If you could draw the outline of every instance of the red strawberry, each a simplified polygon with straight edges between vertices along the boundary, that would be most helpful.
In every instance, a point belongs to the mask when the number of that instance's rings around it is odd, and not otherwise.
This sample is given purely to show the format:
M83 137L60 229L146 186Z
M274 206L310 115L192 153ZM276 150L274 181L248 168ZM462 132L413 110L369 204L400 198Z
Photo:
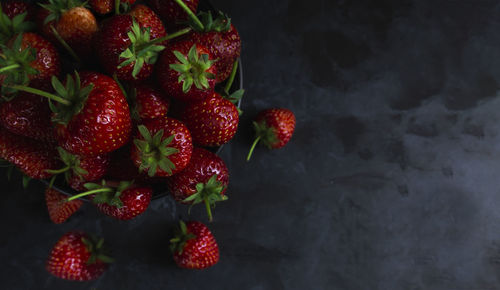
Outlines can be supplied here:
M80 208L84 203L80 200L74 200L66 203L67 196L52 188L47 188L45 192L45 197L49 215L50 218L53 223L60 224L64 222Z
M208 228L202 223L195 221L185 223L180 220L180 228L177 229L175 237L171 241L171 248L174 260L179 267L190 269L203 269L208 268L216 264L219 259L219 249L216 240Z
M50 146L28 138L16 135L1 127L0 128L0 159L3 159L15 165L28 177L36 179L45 179L53 176L46 171L58 168L60 164L56 158L57 152Z
M229 181L228 170L223 160L215 154L205 149L194 147L191 159L188 165L184 170L168 179L169 190L176 201L189 204L205 203L209 220L212 220L211 206L214 206L217 201L227 200L227 197L224 195Z
M97 13L102 15L107 14L111 12L115 9L115 2L117 1L111 0L90 0L89 3L92 9ZM135 0L121 0L121 5L127 5L127 6L131 5L135 3Z
M223 98L215 92L212 96L204 100L187 104L182 113L182 119L190 131L193 138L193 143L200 146L219 146L228 142L233 138L237 130L239 119L238 111L235 105L228 100Z
M131 149L131 157L136 166L142 171L148 171L149 177L156 176L170 176L179 172L187 166L191 157L193 148L191 135L186 126L181 122L175 119L167 117L148 120L143 124L139 126L134 141L134 145Z
M261 142L270 149L277 149L286 145L291 138L295 128L296 120L292 111L282 108L278 109L268 109L259 113L253 124L256 132L256 138L247 157L247 161L250 159L254 149L258 142Z
M149 6L158 13L164 22L169 31L175 30L179 28L179 24L188 20L188 16L184 9L180 7L178 3L174 0L147 0ZM192 12L192 13L196 13L199 1L200 0L181 0Z
M51 112L47 101L45 98L25 93L20 93L14 99L0 104L0 124L10 131L16 134L46 142L55 142L55 137L51 121Z
M142 182L146 177L145 173L140 173L138 169L133 162L130 157L130 146L125 146L111 153L111 160L106 175L106 179L115 180L134 180L137 182Z
M166 116L170 106L170 99L159 91L150 86L146 85L137 85L133 87L135 94L133 93L135 101L135 106L135 110L132 114L135 118L139 120L152 119L161 117Z
M202 100L212 95L215 85L215 76L217 72L213 55L204 47L196 44L189 40L172 43L166 51L162 53L160 60L157 66L157 76L158 82L168 95L185 102Z
M157 39L165 37L167 34L163 23L155 12L148 7L141 4L139 4L134 6L134 7L128 14L132 16L137 22L141 28L149 28L150 39Z
M93 14L88 9L84 7L82 2L78 0L66 1L68 0L49 0L47 4L41 4L42 7L37 16L38 24L43 34L54 42L59 43L58 37L63 39L71 49L79 55L85 58L91 55L92 49L91 43L94 36L98 29L97 22Z
M35 11L34 10L34 6L30 3L24 1L14 0L9 0L5 1L2 1L0 4L1 7L4 14L5 13L12 20L15 16L20 15L24 13L27 13L27 19L31 19L33 16Z
M95 280L104 273L112 259L103 254L103 240L96 241L89 235L83 232L73 231L75 232L69 232L62 236L52 249L46 265L47 271L56 277L69 280L82 281Z
M153 73L153 66L157 59L159 52L165 48L165 47L156 43L162 42L167 38L162 38L161 31L165 32L164 28L147 26L153 23L156 25L161 25L161 21L152 21L153 16L150 18L143 16L135 21L131 15L118 15L108 19L103 24L100 31L97 35L96 46L97 55L101 64L110 75L116 74L119 79L129 81L146 79ZM142 19L148 19L144 24L139 21ZM141 14L142 9L136 13ZM150 33L154 31L156 35Z

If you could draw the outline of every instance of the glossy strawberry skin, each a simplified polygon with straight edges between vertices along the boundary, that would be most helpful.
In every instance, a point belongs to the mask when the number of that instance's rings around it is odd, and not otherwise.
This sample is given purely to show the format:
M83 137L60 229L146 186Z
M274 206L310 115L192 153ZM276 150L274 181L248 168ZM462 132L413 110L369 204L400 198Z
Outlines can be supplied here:
M209 88L205 89L199 89L193 84L187 94L183 90L183 82L179 83L178 81L180 73L170 68L170 64L179 64L180 62L176 57L173 52L178 51L186 57L192 46L196 44L198 55L207 54L210 60L214 60L215 58L208 50L207 48L189 40L186 41L180 41L173 43L167 47L160 57L156 69L157 79L159 84L167 94L178 100L185 102L189 102L202 100L212 95L216 83L214 78L208 80ZM217 74L216 62L206 71L215 75Z
M16 134L42 141L47 142L55 143L55 137L51 121L51 111L48 105L48 101L43 97L35 96L31 94L21 93L13 99L7 102L0 103L0 124L10 131Z
M46 205L47 205L49 216L52 222L56 224L60 224L64 222L80 208L84 203L80 200L74 200L66 203L67 196L52 188L47 188L45 192Z
M219 83L225 80L230 76L234 62L237 60L241 52L241 40L238 32L232 23L229 30L225 32L193 32L187 36L195 42L208 48L208 49L213 57L218 60L215 64L217 68L217 73L216 82Z
M219 146L228 142L233 138L237 130L239 119L239 115L236 107L228 100L223 98L215 92L212 96L204 100L187 104L183 110L181 119L189 129L193 138L193 144L201 146Z
M27 176L34 179L45 179L53 176L45 170L54 170L60 168L61 164L56 158L57 152L53 146L47 145L35 140L20 136L12 133L0 126L0 158L6 160L15 165Z
M89 5L91 6L92 10L99 14L103 15L112 12L114 9L115 1L113 0L89 0ZM131 4L135 3L135 0L121 0L121 3L126 3L131 5Z
M150 38L155 39L167 36L167 34L163 23L156 13L148 7L141 4L139 4L134 6L134 8L128 14L134 17L141 27L146 28L150 28Z
M131 122L128 104L118 84L111 78L103 74L91 72L82 72L80 75L82 88L93 83L93 89L88 97L84 107L80 113L74 116L67 125L59 124L56 125L56 133L59 145L68 152L78 155L90 156L101 155L116 150L129 142L131 130Z
M182 253L174 252L173 258L177 265L182 268L193 269L206 269L216 264L219 259L219 249L216 241L213 235L205 225L196 221L192 221L186 223L188 233L195 235L196 237L187 241L183 249Z
M68 182L69 186L78 191L86 191L84 184L90 182L95 182L101 180L106 173L108 169L110 161L109 155L99 155L95 156L79 156L80 163L79 165L83 170L87 171L87 174L82 174L79 176L73 172Z
M30 20L33 16L35 12L34 6L31 4L27 2L23 1L11 0L7 0L7 1L0 3L3 13L5 13L8 17L12 19L13 18L17 15L27 12L27 15L26 20Z
M279 108L274 108L265 110L259 113L255 120L257 123L264 122L266 123L268 127L274 128L277 139L276 143L270 144L272 149L276 149L281 148L287 144L291 138L293 134L295 127L296 123L296 119L292 111L287 109Z
M164 171L160 168L158 168L155 176L162 177L170 176L183 170L188 165L192 152L193 148L191 134L185 125L181 122L175 119L168 117L164 117L160 118L145 121L143 124L153 136L160 130L164 130L162 141L172 135L175 135L174 140L167 146L170 147L176 148L179 152L173 154L168 157L175 166L171 173ZM138 148L134 144L131 149L131 158L138 169L142 162ZM134 138L143 140L143 137L137 132Z
M229 173L224 161L217 155L203 148L195 147L188 165L184 170L169 178L167 182L170 192L176 201L184 203L183 200L197 192L196 187L197 183L205 183L215 174L217 174L217 181L219 181L224 188L220 195L225 195L227 186L229 182Z
M96 279L103 274L109 265L98 259L94 264L87 264L91 254L82 240L83 239L91 239L88 235L82 232L68 232L60 238L53 248L48 259L46 266L47 271L56 277L68 280L79 281L87 281Z
M134 218L143 213L148 207L151 200L152 194L152 189L148 187L138 187L134 188L130 188L123 191L119 197L123 204L121 208L104 203L96 204L97 208L102 212L107 215L121 220L129 220Z
M180 22L185 22L189 19L186 13L174 0L148 0L147 2L152 9L155 10L164 22L166 27L168 31L174 31L180 27ZM196 15L199 0L182 0Z
M138 85L133 88L136 90L136 107L139 118L143 120L150 119L159 118L167 115L170 105L170 99L159 91L150 86L146 85Z

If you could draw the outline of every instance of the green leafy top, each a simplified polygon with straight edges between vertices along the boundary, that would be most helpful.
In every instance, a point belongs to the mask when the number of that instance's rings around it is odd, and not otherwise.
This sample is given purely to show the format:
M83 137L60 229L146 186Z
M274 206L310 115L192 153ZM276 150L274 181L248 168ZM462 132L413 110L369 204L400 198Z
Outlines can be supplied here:
M138 129L144 140L139 139L135 139L134 143L140 152L141 160L141 164L138 170L143 171L147 170L150 177L155 176L158 168L170 174L171 174L173 169L175 169L175 164L167 157L178 152L178 149L167 146L174 140L174 134L164 139L163 138L164 133L163 129L158 131L153 137L148 129L143 125L139 125Z
M0 49L3 53L0 53L0 74L5 77L1 91L3 97L7 99L14 94L17 90L11 87L13 85L27 85L30 80L29 76L38 74L40 72L31 66L31 64L36 58L36 50L31 47L21 50L21 46L23 37L20 33L10 47L0 44Z
M264 121L260 121L262 122L253 122L254 130L255 128L256 135L264 145L270 149L272 149L272 145L277 143L279 141L276 135L275 131L273 127L266 125L268 124Z
M60 159L66 166L64 168L57 170L47 170L48 173L55 174L52 178L55 180L56 174L64 173L65 179L68 183L72 173L80 178L80 180L84 180L82 176L89 173L87 171L80 167L80 157L72 154L66 151L62 147L57 147Z
M131 44L126 50L121 53L119 57L125 59L122 63L119 64L118 69L134 63L132 75L135 79L145 63L150 64L156 63L160 51L165 50L165 46L159 44L163 39L150 40L150 28L141 28L139 24L133 18L133 23L131 29L127 34L131 42Z
M79 75L75 70L75 75L74 79L71 75L67 75L66 86L63 85L56 77L52 77L52 85L58 97L66 101L66 103L59 102L55 104L49 99L49 105L54 114L51 120L56 123L67 125L74 115L80 113L83 108L90 93L93 89L93 83L87 86L82 88Z
M188 233L186 224L181 220L179 223L179 227L175 229L174 236L175 237L170 240L170 249L173 253L177 253L182 254L185 244L190 240L196 238L196 236L192 233Z
M204 202L206 207L207 213L210 221L212 221L212 216L211 207L214 207L216 202L228 200L227 196L221 194L225 188L222 183L217 180L217 175L215 174L205 183L198 183L196 186L196 193L195 193L182 201L187 202L191 202L191 206L200 203Z
M193 82L197 88L201 90L209 89L208 79L214 79L215 75L207 71L215 64L215 60L209 60L207 54L199 54L195 44L189 50L187 57L178 51L172 51L180 63L170 64L170 68L180 73L178 80L179 83L183 82L183 92L186 93L191 89Z
M83 3L79 0L48 0L48 3L44 4L38 4L42 7L50 12L48 16L47 16L44 21L44 25L52 21L58 21L63 14L69 10L76 7L83 7L87 4L84 1Z
M214 19L211 11L206 12L202 11L197 16L203 25L203 29L191 18L189 22L190 26L195 30L201 32L213 32L211 31L220 32L226 32L230 30L231 26L231 19L227 15L220 11L217 12L217 17Z
M116 188L112 188L108 186L104 180L103 180L101 184L91 183L87 183L83 186L90 191L86 193L90 195L93 191L97 192L95 196L91 201L97 204L104 203L119 208L123 207L123 203L120 198L120 196L124 190L128 189L134 182L124 181L120 182Z
M88 237L82 237L82 241L85 245L87 249L91 254L91 255L86 263L88 265L90 265L96 263L98 259L99 260L105 263L113 263L114 261L115 260L105 254L105 251L103 247L104 243L104 239L101 238L99 239L91 235L88 235Z
M34 29L34 24L30 22L26 22L24 21L27 15L27 12L17 15L11 19L3 12L0 4L0 43L5 44L12 38L17 34L24 33L22 32L30 31Z

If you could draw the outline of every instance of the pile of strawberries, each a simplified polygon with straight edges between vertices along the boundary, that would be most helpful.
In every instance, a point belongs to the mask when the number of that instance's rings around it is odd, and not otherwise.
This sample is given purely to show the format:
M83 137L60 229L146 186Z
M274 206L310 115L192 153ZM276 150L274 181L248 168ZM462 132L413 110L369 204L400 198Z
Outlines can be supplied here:
M83 3L79 0L47 0L35 5L15 0L1 1L0 22L0 158L23 173L26 178L50 180L45 195L50 219L55 223L63 223L82 206L82 197L89 199L102 213L121 220L131 220L146 211L152 199L154 184L166 184L173 198L184 205L204 204L211 222L214 203L228 199L225 194L229 181L228 169L221 158L207 149L218 147L232 140L238 127L240 110L236 107L244 92L232 89L237 70L241 47L239 34L227 16L221 12L198 11L198 0L152 0L138 3L134 0L96 0ZM66 233L55 245L48 259L47 269L51 274L64 279L84 281L99 277L112 259L105 254L103 242L81 231ZM181 222L171 242L174 260L181 268L202 269L214 265L219 260L219 248L211 232L203 223L195 221ZM291 138L295 125L295 116L288 109L268 109L259 114L254 123L257 135L248 158L259 141L272 149L283 147ZM69 197L53 188L54 183L71 187L77 194Z

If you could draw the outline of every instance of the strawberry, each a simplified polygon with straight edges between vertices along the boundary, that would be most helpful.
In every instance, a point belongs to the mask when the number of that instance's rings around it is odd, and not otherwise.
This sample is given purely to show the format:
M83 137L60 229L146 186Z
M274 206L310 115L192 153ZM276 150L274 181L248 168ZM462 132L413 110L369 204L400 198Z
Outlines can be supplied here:
M228 142L233 138L237 130L239 119L238 111L235 105L228 100L221 97L218 93L214 93L212 96L204 100L187 104L182 112L182 116L181 120L185 122L190 131L193 138L193 143L200 146L219 146Z
M91 43L94 36L98 29L97 22L91 11L84 7L83 3L78 0L48 0L47 4L40 4L42 7L37 16L38 24L43 34L51 40L58 43L67 48L64 43L73 51L78 55L84 58L89 57L92 51Z
M148 7L144 5L138 4L133 7L133 8L128 14L132 16L136 20L140 27L145 29L149 29L150 39L160 39L166 36L167 34L163 23L156 13Z
M3 12L6 15L11 19L12 19L16 16L25 13L27 14L27 19L31 19L35 13L35 7L30 3L24 1L14 0L9 0L5 1L1 1L0 6Z
M125 146L111 153L111 159L106 175L106 179L117 180L134 180L140 182L144 180L147 175L140 173L138 169L133 162L130 157L130 146Z
M108 267L108 263L112 262L112 259L104 255L102 238L98 241L91 236L83 232L77 231L73 231L65 234L60 238L51 251L46 266L47 271L56 277L68 280L83 281L94 280L101 276Z
M41 141L53 143L55 142L55 136L51 121L51 112L47 101L45 98L25 93L19 93L17 97L7 102L0 103L0 124L13 133Z
M158 82L168 95L185 102L202 100L212 95L215 85L215 76L217 72L216 68L214 58L205 47L196 44L189 40L174 43L163 53L157 66L157 76Z
M152 119L161 117L166 116L170 106L170 99L159 91L150 86L142 84L144 85L137 85L132 88L134 93L130 94L134 97L134 102L135 106L132 110L132 115L138 120Z
M0 43L5 44L17 34L33 30L33 25L31 22L27 22L33 15L33 6L27 3L19 1L8 1L0 3Z
M253 123L256 133L256 138L247 157L247 161L249 161L257 143L261 142L270 149L276 149L281 148L287 144L291 138L295 128L296 122L295 116L291 110L280 108L275 108L273 109L268 109L260 112Z
M49 216L52 222L56 224L60 224L64 222L72 215L83 205L83 201L79 200L74 200L70 202L66 202L67 196L52 188L48 187L45 192L46 205L47 205Z
M92 9L97 13L101 15L104 15L118 9L118 12L119 12L120 7L115 7L116 0L90 0L89 3ZM133 0L121 0L120 2L120 6L129 6L135 3L137 1Z
M180 7L178 3L174 0L148 0L147 2L152 9L158 13L164 22L169 31L175 30L179 28L180 24L188 20L188 16L183 8ZM199 0L182 0L183 4L187 6L191 11L191 13L196 13L199 2Z
M138 126L138 131L135 136L131 150L131 158L140 171L147 171L149 176L170 176L179 172L187 166L191 157L193 148L191 135L186 126L181 122L175 119L167 117L154 119L145 121L143 125Z
M183 171L169 178L167 182L169 190L176 201L183 203L194 205L202 202L205 204L209 220L212 221L211 207L215 205L216 202L226 200L225 192L229 181L228 170L223 160L215 154L205 149L195 147L188 165Z
M152 195L152 189L148 187L142 187L132 186L132 182L121 182L115 187L108 186L104 180L101 185L90 183L85 184L85 187L90 191L73 196L67 200L70 201L88 195L92 195L91 199L100 211L109 216L122 220L130 220L143 213L148 208Z
M179 267L190 269L206 269L216 264L219 259L219 249L216 240L208 228L203 224L196 221L192 221L185 223L180 220L180 227L176 231L175 237L171 239L171 248L174 260Z
M0 128L0 159L3 159L15 165L27 176L34 179L45 179L53 176L46 171L58 168L60 164L56 158L56 151L50 146L28 138L16 135L1 127Z
M50 173L57 174L64 173L65 179L69 186L78 191L82 191L85 190L84 184L88 182L93 182L101 179L105 174L108 168L110 159L108 155L84 156L79 156L71 154L60 147L57 147L61 161L66 165L63 169L49 171Z

